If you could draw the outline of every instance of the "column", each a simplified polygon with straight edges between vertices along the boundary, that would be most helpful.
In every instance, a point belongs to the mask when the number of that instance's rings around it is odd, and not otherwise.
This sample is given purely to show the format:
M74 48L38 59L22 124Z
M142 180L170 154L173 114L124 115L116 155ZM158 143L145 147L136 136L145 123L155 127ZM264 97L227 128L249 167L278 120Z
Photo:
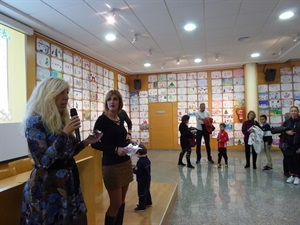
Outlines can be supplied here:
M251 64L246 64L244 65L245 81L245 105L246 115L251 110L253 110L256 114L258 117L258 78L257 65L254 63L249 63Z

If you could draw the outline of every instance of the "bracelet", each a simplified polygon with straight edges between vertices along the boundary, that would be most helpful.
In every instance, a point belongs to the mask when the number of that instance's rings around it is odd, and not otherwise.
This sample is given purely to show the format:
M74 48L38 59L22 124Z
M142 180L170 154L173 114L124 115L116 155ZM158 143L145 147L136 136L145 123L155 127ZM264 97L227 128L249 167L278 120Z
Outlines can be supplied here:
M131 136L131 133L128 132L127 134Z

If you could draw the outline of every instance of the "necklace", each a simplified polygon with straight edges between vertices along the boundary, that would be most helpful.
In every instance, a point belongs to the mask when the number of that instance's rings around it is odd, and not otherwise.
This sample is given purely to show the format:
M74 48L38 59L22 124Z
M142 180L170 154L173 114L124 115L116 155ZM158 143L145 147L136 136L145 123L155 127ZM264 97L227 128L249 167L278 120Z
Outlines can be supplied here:
M107 115L108 118L118 125L120 124L120 118L118 116L114 116L114 117L110 115Z

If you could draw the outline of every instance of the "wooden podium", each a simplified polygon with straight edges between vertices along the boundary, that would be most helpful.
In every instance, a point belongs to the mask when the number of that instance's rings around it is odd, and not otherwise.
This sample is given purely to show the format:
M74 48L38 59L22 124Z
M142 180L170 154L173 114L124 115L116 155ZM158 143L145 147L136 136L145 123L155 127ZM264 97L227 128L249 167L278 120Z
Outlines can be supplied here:
M30 176L31 170L11 177L0 180L0 210L1 214L0 219L0 224L7 225L18 225L20 222L21 202L22 198L22 193L24 185ZM88 224L96 224L95 203L95 196L94 157L92 156L88 156L78 160L76 160L80 176L80 184L88 211L87 215L88 219Z

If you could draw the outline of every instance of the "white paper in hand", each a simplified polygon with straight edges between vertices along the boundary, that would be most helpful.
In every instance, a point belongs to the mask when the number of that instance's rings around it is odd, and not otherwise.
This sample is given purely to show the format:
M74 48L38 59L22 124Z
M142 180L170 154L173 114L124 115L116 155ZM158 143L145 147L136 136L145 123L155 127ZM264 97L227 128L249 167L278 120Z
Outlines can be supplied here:
M140 149L143 149L137 145L133 145L130 143L129 145L124 148L128 151L127 152L126 154L129 156L133 155L134 154Z

